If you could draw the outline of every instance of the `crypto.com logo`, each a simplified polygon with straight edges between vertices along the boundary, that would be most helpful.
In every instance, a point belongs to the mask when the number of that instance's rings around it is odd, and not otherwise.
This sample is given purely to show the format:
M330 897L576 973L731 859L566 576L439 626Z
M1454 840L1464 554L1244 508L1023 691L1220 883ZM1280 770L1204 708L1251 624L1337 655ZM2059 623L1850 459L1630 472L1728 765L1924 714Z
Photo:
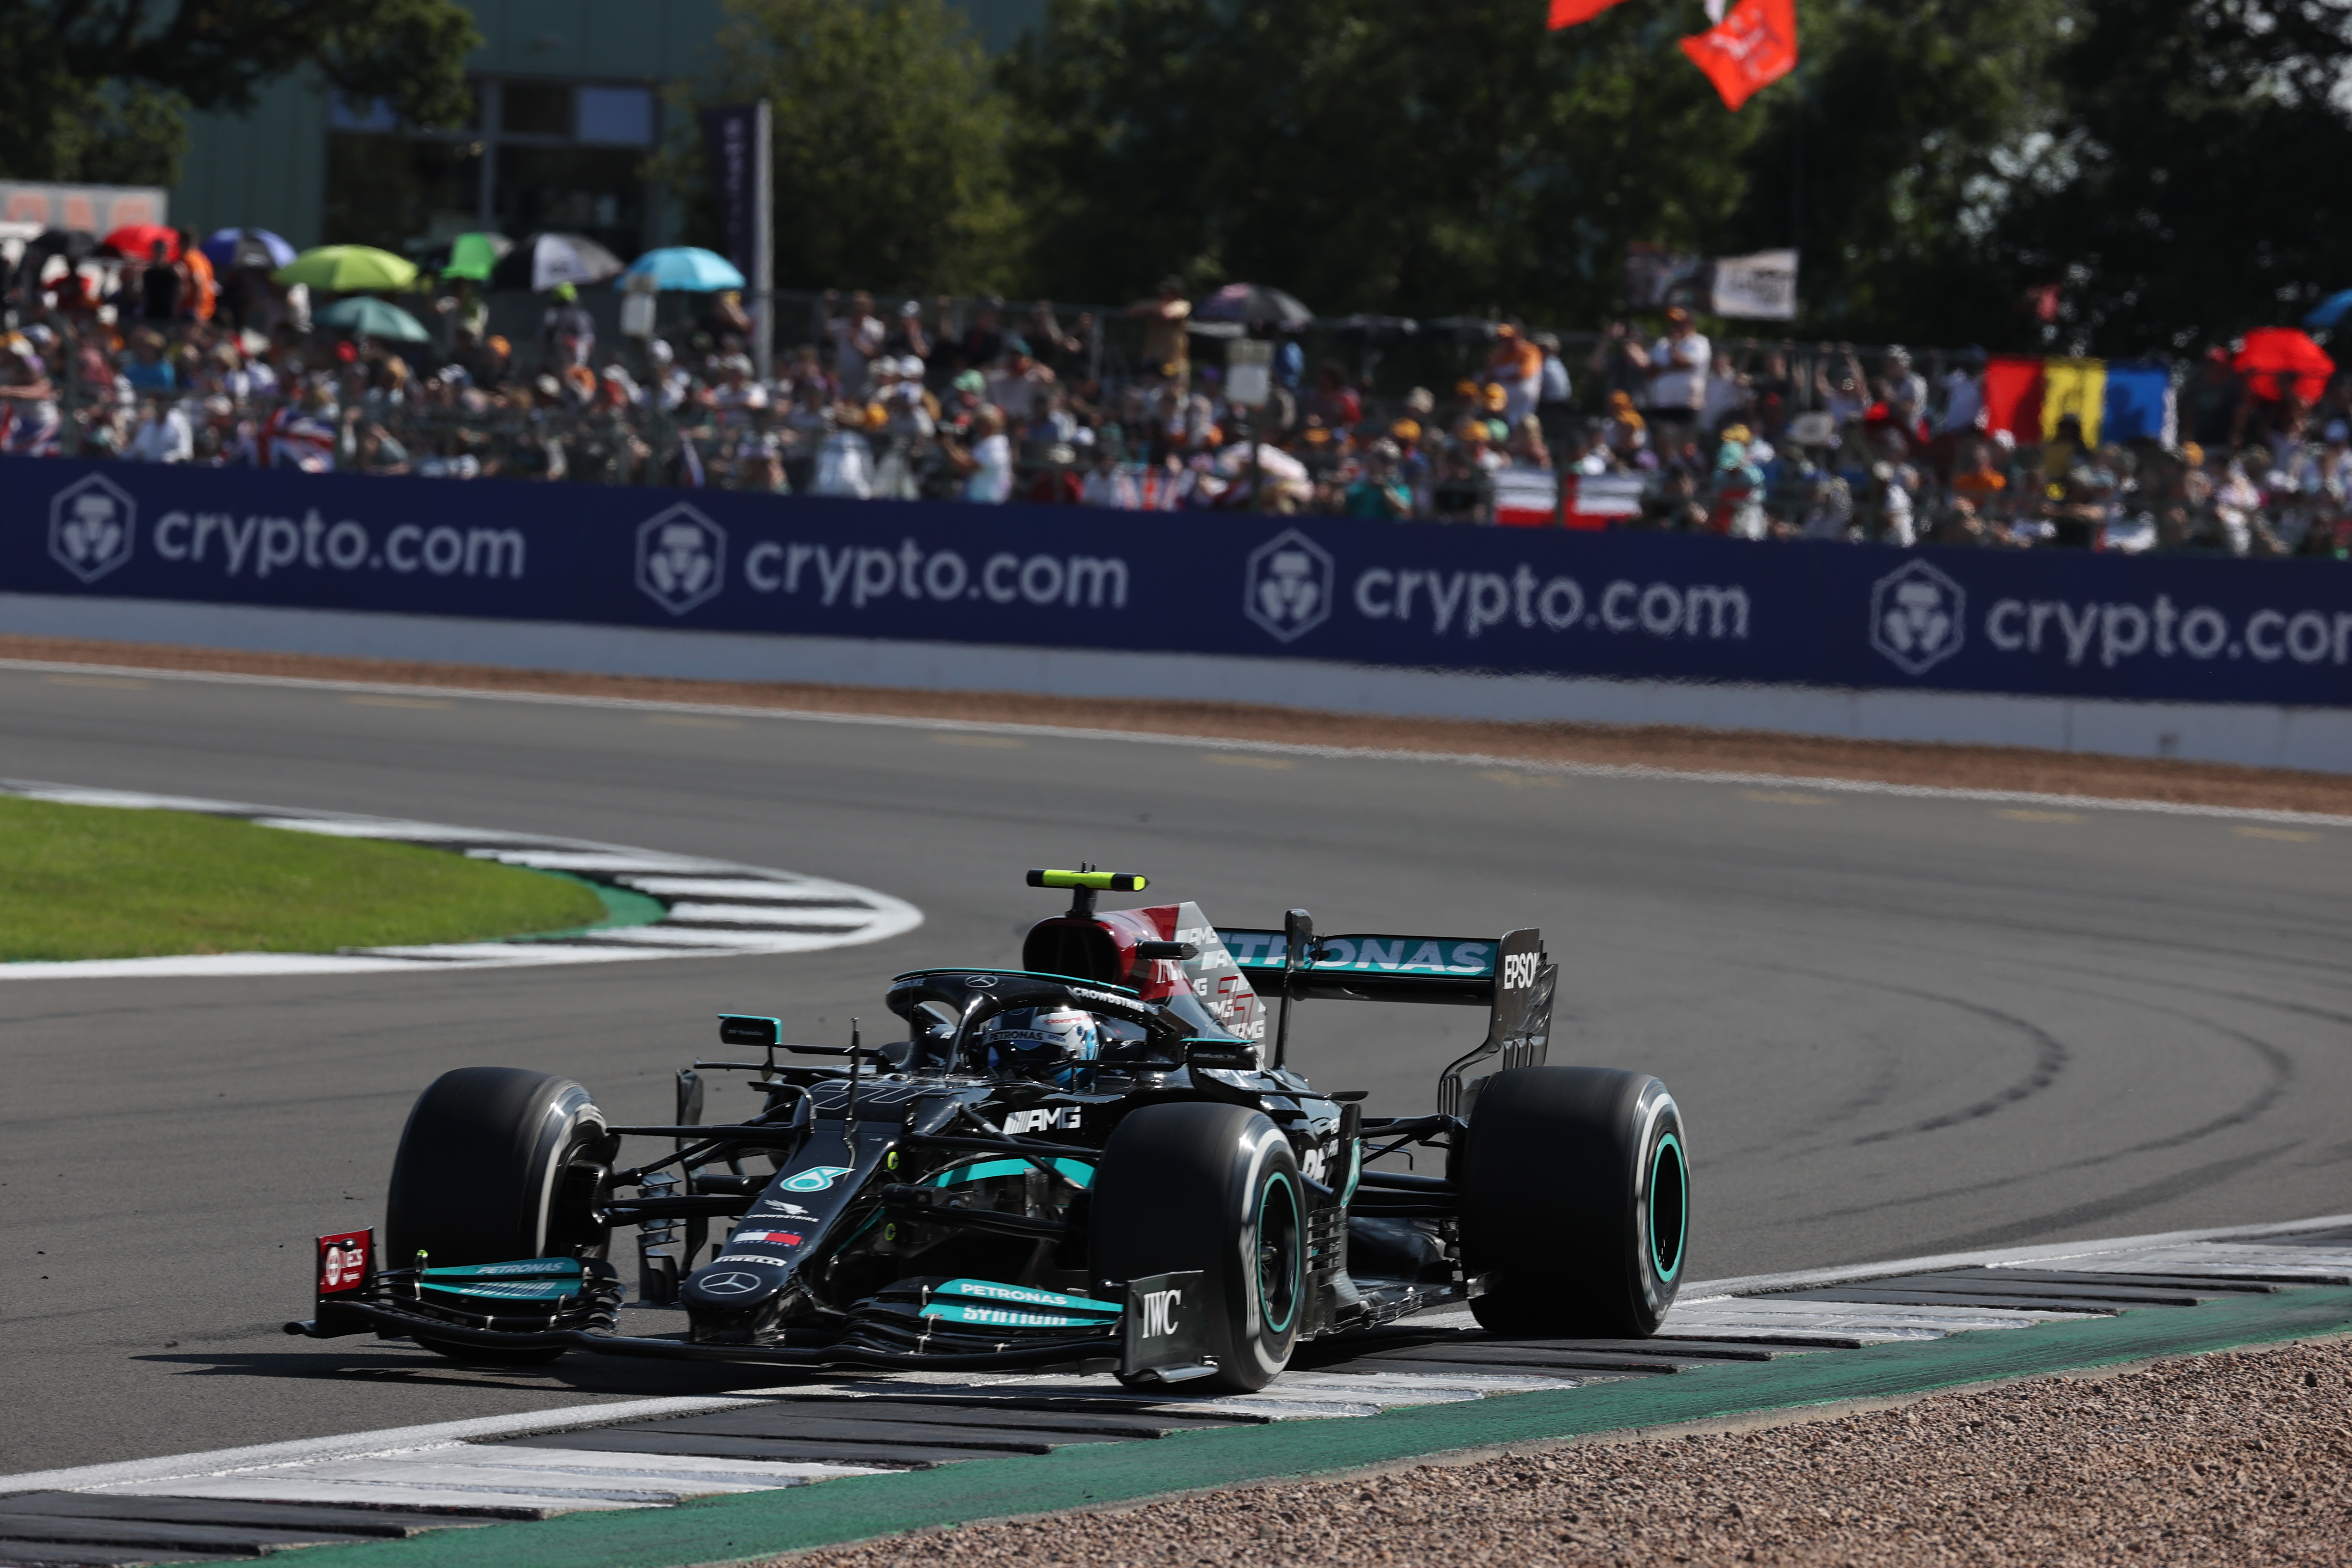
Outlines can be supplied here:
M1288 530L1252 552L1245 563L1244 614L1276 640L1288 644L1328 620L1333 596L1333 560L1327 551L1296 530Z
M136 521L136 502L124 491L101 475L89 475L59 491L52 499L47 547L52 559L84 584L90 584L129 562L132 552Z
M726 538L723 529L689 505L680 503L643 522L637 531L636 583L640 589L672 616L682 616L711 599L724 586Z
M1872 590L1870 638L1872 647L1909 675L1919 676L1958 652L1965 642L1965 592L1953 579L1926 562L1914 561L1877 580Z

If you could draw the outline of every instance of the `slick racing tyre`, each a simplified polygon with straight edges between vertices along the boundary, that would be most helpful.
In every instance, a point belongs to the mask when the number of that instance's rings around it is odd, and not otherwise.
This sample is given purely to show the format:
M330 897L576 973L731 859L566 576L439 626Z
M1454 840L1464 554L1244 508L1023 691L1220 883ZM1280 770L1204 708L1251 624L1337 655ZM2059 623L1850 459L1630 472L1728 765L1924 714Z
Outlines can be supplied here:
M1090 1231L1093 1271L1099 1279L1121 1282L1165 1273L1201 1271L1211 1312L1209 1339L1217 1371L1181 1386L1232 1394L1261 1389L1287 1365L1306 1309L1306 1199L1294 1152L1279 1129L1263 1114L1237 1106L1201 1102L1150 1105L1128 1114L1108 1139L1092 1188Z
M1486 1291L1470 1302L1474 1316L1489 1331L1517 1336L1646 1337L1655 1332L1678 1291L1687 1237L1688 1171L1679 1110L1661 1081L1647 1075L1606 1068L1542 1066L1507 1070L1486 1080L1475 1100L1454 1174L1462 1196L1464 1268L1474 1278L1486 1276Z
M498 1262L545 1257L602 1258L609 1242L609 1228L596 1222L598 1188L617 1140L606 1132L606 1120L583 1087L568 1080L516 1068L468 1068L445 1073L424 1092L411 1112L394 1159L386 1205L384 1263L392 1268L409 1268L421 1248L433 1267ZM419 1343L457 1359L519 1363L554 1360L561 1349L507 1352L418 1337Z

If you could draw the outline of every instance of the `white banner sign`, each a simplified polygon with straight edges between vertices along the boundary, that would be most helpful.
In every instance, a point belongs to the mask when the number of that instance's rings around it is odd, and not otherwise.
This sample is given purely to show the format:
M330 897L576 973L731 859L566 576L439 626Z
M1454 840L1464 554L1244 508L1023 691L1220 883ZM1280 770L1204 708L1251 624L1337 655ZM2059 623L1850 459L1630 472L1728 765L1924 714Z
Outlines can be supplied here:
M1714 313L1727 318L1778 321L1794 320L1797 312L1798 253L1792 248L1716 259L1713 270L1712 303Z

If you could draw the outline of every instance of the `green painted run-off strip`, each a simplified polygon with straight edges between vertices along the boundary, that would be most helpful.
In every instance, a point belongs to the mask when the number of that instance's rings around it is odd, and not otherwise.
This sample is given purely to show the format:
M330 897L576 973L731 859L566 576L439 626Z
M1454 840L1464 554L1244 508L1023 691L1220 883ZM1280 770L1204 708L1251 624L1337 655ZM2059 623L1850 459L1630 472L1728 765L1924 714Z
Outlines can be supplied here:
M1125 1501L1179 1491L1323 1474L1455 1450L1535 1443L1812 1405L1916 1395L1953 1387L2352 1331L2352 1289L2306 1289L2189 1309L2139 1310L2089 1322L2056 1323L1707 1368L1698 1372L1391 1411L1373 1417L1302 1420L1230 1431L1183 1433L1155 1440L1069 1447L1041 1457L971 1461L916 1473L850 1479L637 1511L577 1513L541 1522L437 1531L398 1542L303 1550L299 1568L658 1568L740 1561L915 1529Z
M554 931L538 932L509 939L514 941L541 941L572 939L592 931L615 930L654 923L664 918L667 911L666 904L649 895L626 888L561 871L531 867L517 867L522 869L574 882L592 889L604 906L605 915L590 925Z

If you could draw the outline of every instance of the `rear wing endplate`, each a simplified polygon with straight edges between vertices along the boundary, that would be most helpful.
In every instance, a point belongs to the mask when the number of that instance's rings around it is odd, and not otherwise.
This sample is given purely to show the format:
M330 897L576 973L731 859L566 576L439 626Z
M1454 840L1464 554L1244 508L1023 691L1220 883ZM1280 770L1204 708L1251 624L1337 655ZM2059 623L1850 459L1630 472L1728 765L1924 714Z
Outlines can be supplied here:
M1494 1057L1496 1071L1545 1061L1558 969L1547 960L1539 929L1527 927L1493 939L1370 934L1316 935L1293 963L1283 930L1219 929L1217 934L1241 972L1264 996L1486 1005L1490 1022L1486 1038L1441 1074L1437 1110L1446 1115L1466 1113L1463 1069Z

